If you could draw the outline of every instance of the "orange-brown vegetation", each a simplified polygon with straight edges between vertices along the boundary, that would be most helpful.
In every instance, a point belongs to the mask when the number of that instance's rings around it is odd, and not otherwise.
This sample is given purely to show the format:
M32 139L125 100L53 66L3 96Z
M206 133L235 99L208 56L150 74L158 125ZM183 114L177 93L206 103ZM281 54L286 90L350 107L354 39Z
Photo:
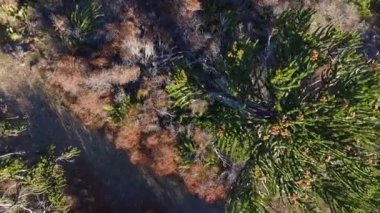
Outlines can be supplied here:
M125 63L151 57L154 55L154 46L150 39L145 35L141 29L141 24L136 14L138 14L132 8L128 8L123 14L125 22L114 24L116 23L111 23L106 25L107 33L107 40L110 42L108 46L104 51L109 52L110 48L113 52L113 54L117 53Z
M189 190L208 202L214 202L221 199L225 198L228 190L224 184L220 181L218 179L217 171L211 169L204 166L200 164L194 164L187 170L181 172L181 176L183 177L185 184Z
M180 176L184 181L189 191L197 195L208 202L213 202L225 198L227 193L227 189L223 182L218 179L218 173L217 169L211 169L198 164L193 165L188 169L183 170L179 169L181 163L181 159L177 148L178 138L165 127L160 127L159 120L168 104L168 98L166 94L161 88L165 80L165 76L158 76L154 79L144 78L138 94L145 98L143 105L129 109L128 117L122 127L119 131L115 140L115 144L117 148L129 151L132 163L145 166L159 176L174 175ZM195 129L194 140L199 148L199 155L206 153L209 146L210 136L199 128Z
M203 159L207 159L213 152L213 150L211 148L211 138L209 134L203 130L199 128L195 128L195 130L193 134L193 141L195 142L196 148L196 158L201 160Z
M0 195L2 196L7 193L8 194L12 194L17 193L17 188L19 183L15 182L17 181L9 180L4 180L6 181L1 181L0 184Z
M202 9L202 5L200 0L184 0L183 3L183 8L185 16L189 17L190 19L193 15L193 13Z
M179 153L175 147L176 138L167 131L161 131L154 133L147 134L142 131L144 127L135 128L126 126L121 129L115 141L116 147L130 151L131 159L132 163L145 166L149 168L156 174L160 176L175 174L178 167L180 161L179 157Z
M181 159L179 157L179 153L176 147L176 138L167 131L165 130L150 134L144 133L142 127L136 128L126 126L121 129L115 142L118 148L128 150L130 154L132 163L144 166L149 168L157 175L162 176L176 174L183 178L185 184L189 191L197 195L208 202L213 202L225 198L228 190L224 183L218 179L218 173L217 169L208 168L200 164L191 165L189 169L181 170L178 169ZM208 136L200 130L197 130L198 134L195 138L196 143L203 147L208 141Z
M145 99L143 104L130 109L125 122L119 132L115 140L116 147L128 150L131 155L131 161L136 164L143 165L151 169L156 174L160 176L175 174L180 162L179 154L176 148L176 136L169 131L159 125L160 115L158 111L168 103L168 99L165 92L159 87L163 82L163 78L158 77L154 80L144 79L140 90L147 91L139 93L145 93Z
M72 56L65 56L56 61L53 72L46 72L47 81L61 94L69 107L83 122L86 126L93 127L99 127L103 126L107 119L107 113L103 108L107 105L112 103L112 95L114 86L122 86L136 80L140 73L139 68L135 67L130 68L114 67L110 69L104 69L101 71L92 71L89 65L84 59L76 58Z
M136 12L132 9L127 9L123 17L124 21L120 23L110 23L105 26L107 33L107 44L97 52L92 53L88 58L82 58L71 56L64 56L57 59L55 63L51 65L52 69L45 74L47 80L63 98L66 104L86 126L103 130L108 141L114 143L115 147L129 152L131 163L149 168L155 174L159 176L176 175L181 177L190 191L209 202L213 202L226 197L227 189L218 178L218 169L205 167L199 164L190 165L188 169L179 169L182 162L178 148L178 142L179 138L168 110L169 98L164 88L168 80L168 76L159 74L152 77L141 72L139 67L129 67L124 65L152 57L154 53L153 44L150 40L154 35L150 32L142 32L140 24L143 18L136 16ZM104 106L113 104L116 91L126 89L129 84L138 81L138 89L132 94L138 101L128 108L125 118L116 125L109 122L108 113L104 110ZM196 128L194 140L199 150L198 156L206 156L210 152L209 147L210 137L202 130ZM187 12L192 12L202 9L199 1L188 0L182 3ZM192 103L194 113L201 114L207 109L207 103L199 101ZM112 59L116 54L122 59L123 65L116 65L112 63Z

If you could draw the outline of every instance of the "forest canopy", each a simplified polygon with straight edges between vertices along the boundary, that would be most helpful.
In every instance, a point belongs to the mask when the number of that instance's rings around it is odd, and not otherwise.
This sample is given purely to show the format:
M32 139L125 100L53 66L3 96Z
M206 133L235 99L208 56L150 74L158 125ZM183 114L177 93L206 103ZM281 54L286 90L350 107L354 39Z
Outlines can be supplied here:
M112 2L100 0L76 0L63 2L54 0L22 1L0 0L0 45L3 52L26 64L32 76L38 76L38 83L55 95L60 106L74 114L84 127L101 135L106 143L110 143L114 153L127 152L129 161L136 166L146 168L155 176L176 176L188 191L212 205L223 205L226 212L377 212L380 205L380 141L380 65L379 61L380 41L380 0L259 0L255 1L245 0L175 0L145 1L121 0ZM64 167L60 166L61 161L69 161L79 155L78 149L70 147L57 153L53 145L31 160L27 155L0 150L0 182L11 182L22 188L26 194L8 195L0 189L2 196L0 206L28 211L62 212L70 209L65 191L67 187ZM29 129L28 117L7 117L5 111L0 116L0 138L15 137ZM112 189L106 198L112 200ZM81 142L84 151L89 147ZM91 153L82 158L87 158L96 154ZM120 170L126 168L116 163Z

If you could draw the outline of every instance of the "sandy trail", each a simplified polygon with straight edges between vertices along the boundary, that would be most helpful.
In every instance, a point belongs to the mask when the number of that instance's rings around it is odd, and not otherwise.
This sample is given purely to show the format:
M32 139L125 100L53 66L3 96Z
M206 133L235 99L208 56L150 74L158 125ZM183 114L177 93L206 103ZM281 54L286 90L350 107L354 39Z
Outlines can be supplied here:
M223 205L209 205L187 193L175 177L164 178L156 177L146 170L132 165L129 161L126 153L115 149L96 132L87 129L69 112L60 104L60 100L56 100L44 85L37 71L30 70L29 65L25 65L9 56L0 53L0 98L5 99L14 111L18 111L27 114L30 124L30 129L28 135L15 139L4 140L0 146L9 145L17 149L37 150L54 144L59 149L69 146L74 146L81 149L81 158L75 163L74 176L70 179L79 179L80 184L74 186L89 185L87 189L77 190L80 199L84 198L87 190L95 187L97 192L107 204L97 208L89 207L80 211L93 212L99 212L110 207L112 212L144 212L151 210L150 212L223 212ZM75 177L75 172L83 173L79 177ZM95 180L85 180L89 177ZM76 181L68 181L71 183Z

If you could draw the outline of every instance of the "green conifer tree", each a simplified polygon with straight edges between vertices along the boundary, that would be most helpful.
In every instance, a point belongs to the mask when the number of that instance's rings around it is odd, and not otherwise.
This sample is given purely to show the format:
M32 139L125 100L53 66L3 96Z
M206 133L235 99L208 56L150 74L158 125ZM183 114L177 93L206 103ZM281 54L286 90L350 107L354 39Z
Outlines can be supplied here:
M270 41L264 45L245 39L236 41L225 56L220 74L224 76L228 83L228 88L222 93L211 92L202 84L184 71L179 72L173 79L167 90L174 103L173 107L183 124L194 124L202 128L212 135L215 148L225 155L235 165L241 165L242 169L233 187L226 209L230 212L263 212L270 211L271 203L281 200L286 207L310 211L317 211L326 204L333 212L375 212L380 204L380 170L378 157L380 132L380 72L376 65L367 61L359 52L361 41L359 35L342 32L332 26L311 29L313 11L304 10L298 11L287 11L278 17ZM201 99L209 102L208 111L202 115L192 114L189 106L193 99ZM270 51L273 56L263 59L258 56L263 52Z

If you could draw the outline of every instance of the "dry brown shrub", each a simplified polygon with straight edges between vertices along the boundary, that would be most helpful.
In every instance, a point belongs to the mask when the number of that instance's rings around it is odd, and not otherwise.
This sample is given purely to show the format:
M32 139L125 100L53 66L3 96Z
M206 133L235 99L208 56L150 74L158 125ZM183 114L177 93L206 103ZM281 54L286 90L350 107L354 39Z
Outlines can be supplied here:
M179 165L179 155L178 151L175 146L176 141L175 137L171 135L169 131L161 131L156 133L150 134L143 142L144 147L147 149L147 153L150 157L152 161L151 168L156 175L163 176L171 174L174 174Z
M153 107L157 108L161 108L167 106L169 99L166 92L164 90L161 89L153 91L152 96L153 96L152 101Z
M131 153L131 161L135 164L141 165L150 168L156 175L163 176L173 174L175 174L180 162L178 150L175 146L176 142L176 137L172 135L169 131L163 130L159 128L153 128L151 132L146 130L150 123L154 122L157 118L155 114L148 114L140 112L136 118L129 117L128 122L123 128L121 128L115 141L116 148L127 150ZM145 114L146 121L140 119Z
M152 148L158 145L159 143L159 135L155 134L154 135L148 136L146 139L145 143L146 147L151 148Z
M156 146L165 145L173 145L176 143L176 139L170 132L166 130L161 130L163 131L156 132L152 134L149 135L145 140L144 144L149 148L156 148Z
M141 82L141 85L138 92L139 96L145 98L144 105L152 109L156 109L163 108L167 106L168 106L169 101L169 97L167 95L166 91L163 89L166 81L167 81L168 76L158 75L160 76L156 76L152 79L143 78Z
M179 155L177 150L174 145L175 139L166 132L159 132L142 139L141 131L136 128L123 128L115 141L117 147L121 149L125 149L129 151L131 155L130 159L132 163L148 167L158 176L164 176L172 174L175 174L179 164Z
M136 117L137 122L142 129L140 130L145 133L150 133L146 127L153 125L157 125L159 123L159 119L154 111L148 110L150 111L144 112L145 111L140 111L140 112Z
M174 146L162 145L159 147L155 147L157 148L152 149L152 154L153 162L155 162L151 165L151 169L155 172L154 173L160 176L164 176L172 174L175 174L177 169L179 165L179 156Z
M190 12L198 11L202 9L202 5L200 0L184 0L183 3L183 5L184 9L185 9Z
M88 71L89 69L89 67L87 63L84 59L75 57L73 56L64 56L56 60L56 62L54 65L55 72L57 72L69 74L78 73L84 73Z
M115 143L117 148L121 149L132 150L137 149L141 146L139 146L141 138L141 132L139 128L127 125L122 128L121 128L116 138Z
M227 188L223 184L223 183L218 180L215 171L212 170L200 164L193 164L188 170L181 172L181 176L183 177L185 184L189 190L191 192L195 194L207 202L212 203L217 201L221 199L225 199L227 194Z
M161 129L159 122L159 114L158 112L168 104L168 98L166 93L162 88L167 77L161 76L157 76L153 79L148 79L146 78L142 79L139 94L144 96L144 101L142 106L135 110L134 114L135 114L134 118L129 117L129 123L133 120L142 133L142 139L140 142L140 148L150 161L149 167L156 175L163 176L177 173L177 169L180 161L178 149L176 147L177 138L170 131Z
M100 69L111 68L112 63L110 59L107 57L108 55L104 56L93 56L93 57L89 59L89 63L92 68L95 69Z
M119 24L109 24L106 26L107 32L107 40L111 42L111 47L119 52L122 59L127 62L134 59L142 57L142 53L152 52L153 43L143 38L142 37L141 31L139 27L139 22L135 14L137 14L133 8L130 8L124 12L123 15L125 21Z
M0 195L3 195L4 193L11 194L17 193L17 191L18 183L16 181L10 180L5 180L0 182Z
M111 24L107 26L108 31L107 38L111 43L112 48L117 50L124 62L129 62L129 61L145 59L146 60L154 56L154 46L153 42L149 39L143 36L141 31L139 28L138 23L133 15L127 15L127 17L131 17L124 22L120 24ZM134 12L129 11L125 14L131 14Z
M84 86L86 77L90 69L87 63L84 59L78 58L71 56L66 56L58 59L56 63L52 66L54 70L53 72L46 72L47 81L56 89L58 93L62 94L69 107L83 122L86 126L97 127L103 126L107 118L107 114L103 108L111 102L111 99L108 92L106 95L88 90ZM104 78L100 78L98 84L102 84Z
M150 164L151 166L151 160L147 158L146 154L142 151L138 150L134 150L130 152L130 159L132 164L148 167Z
M56 73L48 73L46 74L48 82L57 89L58 89L61 94L71 102L75 102L79 96L80 94L80 88L77 86L83 81L82 77L79 73L75 74L71 74L61 73L60 74Z
M54 72L46 72L46 76L47 80L53 87L57 89L59 93L63 95L70 102L75 102L79 96L81 92L80 84L82 84L83 80L84 73L88 71L88 67L86 63L82 59L78 59L74 57L70 56L67 56L60 58L53 64Z
M89 92L89 93L81 95L74 104L70 105L71 110L75 113L84 124L84 125L94 127L102 127L105 123L107 119L108 115L106 111L104 110L104 106L109 105L111 101L109 97L104 98L100 98L98 94L91 92Z
M126 85L126 84L137 80L140 74L140 70L139 67L125 68L121 66L116 66L112 68L104 70L100 72L91 74L85 81L85 85L92 90L99 93L102 96L106 95L111 93L113 86L121 86Z
M205 148L208 146L209 146L211 138L210 137L204 130L197 128L196 127L193 138L194 141L201 150L207 149Z
M3 6L10 6L14 7L19 5L20 1L21 0L0 0L0 8Z
M58 72L53 72L51 78L54 83L65 90L75 91L77 99L68 106L73 110L86 126L104 127L108 139L113 141L116 148L128 151L130 155L130 161L134 164L147 167L157 175L162 176L175 174L181 176L190 191L209 202L214 202L225 197L227 191L222 182L218 180L218 172L198 164L192 165L187 171L179 171L179 166L181 161L179 152L176 146L178 137L163 126L161 121L169 103L169 99L164 89L168 76L160 75L150 78L139 79L140 87L137 95L142 98L143 102L131 107L128 112L125 120L121 122L121 128L109 125L105 125L108 114L103 110L104 106L110 103L113 86L118 85L122 86L134 81L140 77L140 69L136 68L127 69L121 66L111 67L110 59L119 54L124 63L151 57L154 53L153 43L146 37L150 32L141 33L143 23L134 10L130 9L123 14L124 21L120 23L107 25L107 39L108 43L103 49L89 57L88 62L72 57L63 58L55 67ZM183 14L174 14L183 17L183 22L188 21L192 13L200 9L200 3L196 0L187 0L177 4L184 6ZM195 141L200 150L207 150L211 138L203 131L198 128L195 132ZM201 113L208 107L200 101L194 104L194 113ZM171 6L169 1L168 6Z

